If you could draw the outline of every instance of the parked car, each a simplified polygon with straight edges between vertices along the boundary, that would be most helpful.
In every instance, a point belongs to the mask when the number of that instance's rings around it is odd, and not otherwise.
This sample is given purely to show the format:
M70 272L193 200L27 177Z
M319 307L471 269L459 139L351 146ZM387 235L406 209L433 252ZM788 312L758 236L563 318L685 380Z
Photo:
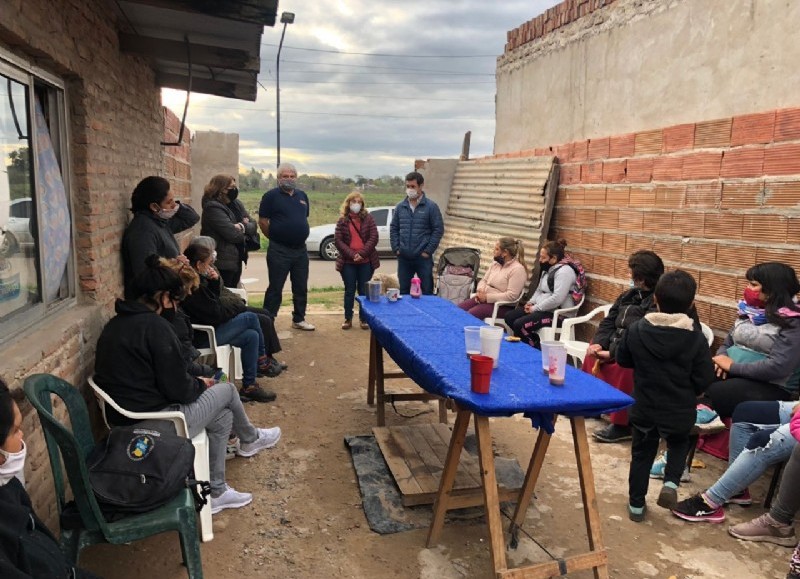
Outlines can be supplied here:
M33 211L33 201L30 197L12 200L9 206L9 212L7 222L2 226L3 235L2 244L4 253L9 255L21 250L25 250L33 248L34 244L34 238L30 230L31 224L30 218Z
M317 254L324 260L331 261L336 259L339 253L334 241L335 223L311 227L306 243L308 253ZM377 248L379 254L391 254L389 227L395 206L384 206L368 209L376 223L379 236Z

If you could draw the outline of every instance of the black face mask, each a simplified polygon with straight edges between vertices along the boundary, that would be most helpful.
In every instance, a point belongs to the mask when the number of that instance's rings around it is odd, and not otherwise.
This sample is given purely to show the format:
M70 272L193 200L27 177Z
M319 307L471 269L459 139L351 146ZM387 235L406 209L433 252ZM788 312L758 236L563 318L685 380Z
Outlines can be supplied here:
M239 193L239 189L237 187L233 187L227 191L228 200L233 201L238 198Z
M504 257L501 255L497 256L494 256L494 261L495 261L501 265L501 266L504 265L505 261Z
M548 262L541 263L540 261L540 267L542 272L548 271L552 266L553 265Z
M176 308L162 308L160 315L163 318L167 321L171 323L175 320L176 314Z

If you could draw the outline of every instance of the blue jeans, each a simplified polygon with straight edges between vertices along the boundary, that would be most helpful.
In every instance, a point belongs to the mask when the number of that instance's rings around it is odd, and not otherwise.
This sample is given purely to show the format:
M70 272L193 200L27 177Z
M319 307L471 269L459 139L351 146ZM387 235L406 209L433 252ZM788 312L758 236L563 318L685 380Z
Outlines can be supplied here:
M356 293L361 296L366 296L366 284L372 276L373 270L371 264L367 263L356 264L354 263L344 263L340 273L344 284L344 307L346 320L352 320L353 316L354 303ZM363 318L360 313L360 318L363 322Z
M421 280L421 285L422 295L433 295L433 260L432 256L425 258L418 256L415 258L405 258L398 255L397 262L397 272L400 289L401 294L410 294L410 282L415 272Z
M197 400L189 404L179 404L178 409L185 414L190 437L196 436L205 428L209 438L209 461L212 496L217 497L225 491L225 465L226 445L231 431L235 432L242 442L254 442L258 437L258 432L248 419L235 386L229 383L218 383L204 391ZM164 410L173 410L170 406Z
M732 424L729 456L730 462L727 470L706 492L709 498L720 506L756 481L771 465L780 463L788 459L796 445L796 440L790 433L788 423L793 402L772 402L759 403L753 402L743 404L761 404L772 405L771 415L773 420L778 419L782 424L758 424L746 422L740 422ZM767 408L750 407L757 412ZM741 442L747 437L746 443Z
M230 344L241 349L242 356L243 385L248 386L255 383L259 356L266 355L264 340L258 317L254 312L243 312L230 320L215 327L216 338L219 344Z
M293 303L292 321L296 323L303 321L305 317L307 302L307 290L309 271L309 259L305 245L298 248L291 248L270 240L266 258L268 269L269 284L265 293L264 302L264 308L272 313L273 318L277 317L278 312L282 302L282 293L288 275L290 277Z

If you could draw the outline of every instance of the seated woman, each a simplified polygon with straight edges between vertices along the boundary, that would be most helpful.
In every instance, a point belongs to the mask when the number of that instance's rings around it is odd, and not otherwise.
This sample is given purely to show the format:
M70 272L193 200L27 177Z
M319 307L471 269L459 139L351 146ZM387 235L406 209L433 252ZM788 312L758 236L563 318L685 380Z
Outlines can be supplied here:
M235 387L227 382L214 384L212 379L189 376L178 339L169 320L174 316L177 305L184 296L183 283L175 273L159 264L159 256L153 255L146 260L146 269L132 280L131 289L137 299L115 302L117 315L107 323L98 339L94 379L121 407L134 412L178 410L184 413L190 436L195 436L204 429L208 432L212 514L225 509L242 507L252 502L252 494L235 491L225 483L225 465L226 447L231 429L240 437L241 445L237 452L241 456L249 457L276 445L282 435L279 427L264 429L254 427L247 417ZM108 419L113 424L129 424L130 420L108 408Z
M619 367L615 360L616 347L624 332L631 324L643 318L645 314L656 310L653 298L653 292L656 284L664 272L664 263L657 254L648 250L639 250L629 256L628 265L631 279L630 288L622 293L615 301L606 317L601 321L589 347L583 363L583 370L593 374L623 392L630 395L633 390L633 373L631 369ZM630 440L632 436L627 410L610 413L611 424L594 432L593 437L600 442L610 443Z
M33 510L30 498L25 489L24 470L27 448L24 442L22 415L5 382L0 378L0 510L2 517L0 528L0 577L19 579L57 578L91 579L97 576L74 567L60 549L59 543Z
M205 245L192 242L183 253L200 276L200 287L184 299L182 307L193 323L210 325L214 327L218 344L230 344L241 349L243 379L240 394L244 401L270 402L276 399L276 394L261 387L256 381L258 375L275 376L280 373L280 366L269 356L261 323L257 314L248 311L242 299L231 292L224 291L219 274L213 266L213 252Z
M745 274L748 284L744 291L743 300L739 302L739 315L732 330L726 337L713 359L719 380L712 383L706 393L710 405L723 419L731 417L738 403L750 400L766 400L788 401L796 397L798 386L789 382L792 375L800 366L800 309L794 300L800 289L800 284L793 268L777 261L753 265Z
M573 307L575 305L570 292L578 277L574 269L565 263L560 263L565 259L567 241L561 238L557 241L549 241L540 249L539 258L541 274L539 283L532 297L522 308L518 307L506 314L504 320L515 336L538 348L539 344L538 330L553 323L553 313L556 309ZM551 274L550 269L555 270L555 274Z
M457 305L462 309L482 320L492 316L495 302L515 302L520 299L524 290L528 275L528 270L524 260L524 248L521 240L502 236L494 246L494 260L477 286L476 294L471 298ZM499 306L498 311L498 317L503 317L512 310L514 306Z
M686 521L720 523L725 520L724 505L731 503L746 506L752 504L748 487L773 465L779 464L788 459L796 445L796 439L791 435L789 422L797 407L797 402L752 401L739 404L734 412L729 441L729 466L720 478L708 489L679 502L672 511L674 515Z

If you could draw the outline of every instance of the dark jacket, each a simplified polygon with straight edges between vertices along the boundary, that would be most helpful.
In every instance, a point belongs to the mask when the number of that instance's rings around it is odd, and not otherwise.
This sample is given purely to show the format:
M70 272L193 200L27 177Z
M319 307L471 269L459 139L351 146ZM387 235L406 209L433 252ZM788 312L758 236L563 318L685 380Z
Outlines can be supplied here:
M29 496L18 479L14 478L4 485L0 486L0 560L0 576L4 579L89 579L97 576L73 567L60 549L57 541L49 530L34 512Z
M376 248L379 237L377 227L373 217L368 212L361 218L360 235L365 247L359 252L366 260L358 263L370 263L373 271L380 267L380 262ZM353 260L355 253L350 247L352 235L350 214L345 217L340 217L336 225L335 234L335 243L339 253L335 263L336 270L341 271L344 263L357 263Z
M234 199L228 206L228 207L234 215L236 222L242 222L245 217L248 221L245 225L245 236L256 236L256 238L260 240L257 220L254 220L239 199ZM248 260L249 252L245 242L242 246L243 249L242 260L246 264Z
M628 327L619 341L616 352L616 362L623 367L634 368L634 385L633 396L635 402L630 412L631 424L657 425L662 434L688 434L696 420L696 397L702 394L715 377L708 344L703 334L695 329L693 320L685 314L664 314L655 312L647 314L643 319Z
M201 235L211 236L216 242L217 257L215 264L218 269L227 270L238 270L244 257L244 231L235 225L240 222L230 207L217 200L204 198L202 206Z
M653 298L653 291L636 288L631 288L620 295L612 306L607 316L601 321L591 343L600 345L603 350L609 351L613 361L618 342L625 330L635 322L643 318L647 313L657 311Z
M405 199L396 206L390 226L390 240L392 252L406 259L414 259L418 257L424 252L432 256L436 250L444 233L444 225L441 213L436 203L429 199L427 195L423 195L416 208L412 212L409 200Z
M189 317L179 308L172 323L175 333L178 338L181 345L181 352L187 364L187 370L190 375L198 377L202 376L211 377L216 370L210 366L197 361L201 354L193 344L194 332Z
M154 254L167 258L174 258L179 255L180 249L174 235L195 225L201 218L190 205L179 204L178 212L169 220L161 219L149 211L141 211L136 213L124 232L121 244L121 250L126 298L129 286L133 278L145 268L145 261L148 256Z
M205 389L205 384L189 374L179 341L174 331L172 324L145 305L135 301L124 301L118 300L115 305L117 315L106 324L98 340L95 367L95 381L124 409L137 412L159 411L173 404L188 404L195 401ZM133 423L108 408L109 420L114 424L128 424Z
M204 276L200 276L200 287L183 301L182 308L189 317L193 323L217 326L231 319L246 310L246 305L240 297L221 285L221 278L212 280Z

